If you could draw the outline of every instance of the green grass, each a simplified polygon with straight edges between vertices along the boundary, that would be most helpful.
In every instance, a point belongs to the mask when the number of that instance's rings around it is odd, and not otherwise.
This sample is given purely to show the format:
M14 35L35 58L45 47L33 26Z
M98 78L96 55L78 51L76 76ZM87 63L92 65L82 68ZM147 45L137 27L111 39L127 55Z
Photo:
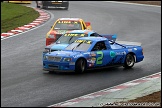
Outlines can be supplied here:
M23 5L10 3L1 2L1 33L6 32L8 31L16 28L30 23L34 20L39 17L39 13L32 8L31 8L25 6L21 6Z

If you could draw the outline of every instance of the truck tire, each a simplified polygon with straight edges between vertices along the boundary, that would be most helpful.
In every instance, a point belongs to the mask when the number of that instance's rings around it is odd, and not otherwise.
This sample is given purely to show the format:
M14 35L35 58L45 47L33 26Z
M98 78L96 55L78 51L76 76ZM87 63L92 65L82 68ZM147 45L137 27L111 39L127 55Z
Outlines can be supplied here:
M54 71L48 71L49 75L50 74L54 73Z
M68 10L68 7L65 7L64 10Z
M47 9L47 6L43 6L42 4L42 9Z
M87 67L86 66L86 60L81 58L82 59L77 60L75 67L75 72L77 73L81 73L85 72Z
M132 68L134 66L135 62L135 58L133 54L127 54L126 57L124 65L125 68Z

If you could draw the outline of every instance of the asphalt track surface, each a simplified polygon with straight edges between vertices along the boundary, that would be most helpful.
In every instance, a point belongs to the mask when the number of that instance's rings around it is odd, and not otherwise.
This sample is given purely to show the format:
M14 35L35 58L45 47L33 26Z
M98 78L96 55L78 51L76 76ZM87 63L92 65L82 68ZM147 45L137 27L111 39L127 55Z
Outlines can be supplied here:
M14 37L3 40L1 40L1 107L43 107L68 100L74 98L94 92L136 79L142 77L161 71L161 7L145 6L122 4L105 2L95 1L70 1L69 10L47 10L51 15L51 19L43 25L38 28ZM141 42L144 49L144 55L145 57L143 61L134 65L133 69L125 70L123 67L115 68L102 69L90 71L86 73L81 74L67 73L58 73L50 74L42 70L42 52L45 46L45 36L56 19L62 17L78 17L82 18L86 21L90 21L93 29L99 33L104 34L117 34L117 40L126 41ZM35 6L34 2L30 5Z

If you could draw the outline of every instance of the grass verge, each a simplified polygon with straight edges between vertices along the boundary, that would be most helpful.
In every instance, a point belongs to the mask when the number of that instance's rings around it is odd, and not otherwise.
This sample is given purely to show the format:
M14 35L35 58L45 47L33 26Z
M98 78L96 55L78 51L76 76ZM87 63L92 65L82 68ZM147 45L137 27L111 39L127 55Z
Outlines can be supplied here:
M15 29L17 27L19 27L32 22L34 20L39 17L39 13L32 8L20 5L21 4L15 4L11 3L1 2L1 33L6 32L10 30Z

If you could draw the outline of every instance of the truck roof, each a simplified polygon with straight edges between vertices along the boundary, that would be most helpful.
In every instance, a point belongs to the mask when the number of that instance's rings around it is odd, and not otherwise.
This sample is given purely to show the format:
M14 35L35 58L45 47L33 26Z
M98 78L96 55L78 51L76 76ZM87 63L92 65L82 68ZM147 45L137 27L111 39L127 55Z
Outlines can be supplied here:
M103 37L80 37L82 38L78 38L78 40L85 40L98 41L102 41L109 40L107 38Z
M67 20L74 21L78 21L82 19L80 18L59 18L59 20Z
M87 34L87 33L91 32L95 33L94 32L93 30L74 30L67 32L70 33L83 33Z

